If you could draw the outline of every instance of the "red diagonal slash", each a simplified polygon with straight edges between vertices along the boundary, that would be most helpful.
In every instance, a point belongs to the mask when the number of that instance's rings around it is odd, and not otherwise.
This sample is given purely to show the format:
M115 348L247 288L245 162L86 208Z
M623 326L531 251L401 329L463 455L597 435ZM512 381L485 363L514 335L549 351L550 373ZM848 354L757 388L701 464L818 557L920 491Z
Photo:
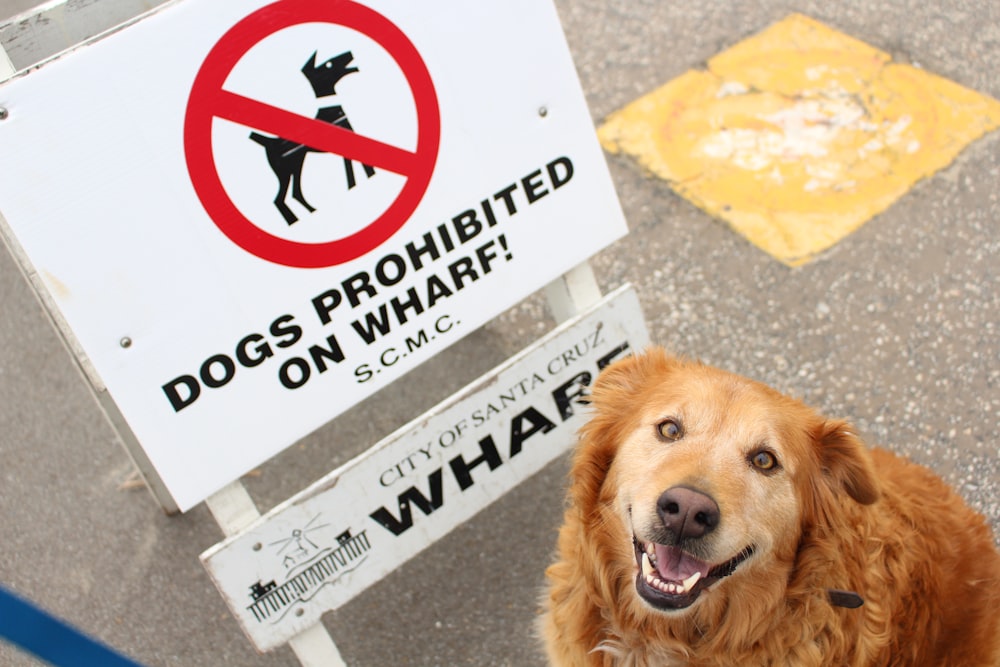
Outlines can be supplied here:
M332 153L404 176L414 173L416 157L414 153L363 136L339 126L303 116L224 90L218 90L212 105L213 115L325 152Z

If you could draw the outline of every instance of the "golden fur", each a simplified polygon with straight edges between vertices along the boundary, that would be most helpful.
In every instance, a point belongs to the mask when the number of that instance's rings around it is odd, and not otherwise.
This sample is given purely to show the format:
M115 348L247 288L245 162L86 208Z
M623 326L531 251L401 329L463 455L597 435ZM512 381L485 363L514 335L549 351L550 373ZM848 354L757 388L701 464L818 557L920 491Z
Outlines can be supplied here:
M873 666L957 667L1000 666L1000 558L988 525L932 472L883 450L868 451L844 422L824 419L806 406L759 383L655 350L611 365L598 379L592 393L593 416L583 430L572 465L569 504L559 536L557 561L547 570L549 585L541 631L552 666L744 667ZM692 488L696 499L710 498L718 507L718 523L704 535L683 538L684 556L674 547L654 546L664 532L658 501L665 489ZM661 611L639 595L639 563L646 546L658 562L674 558L685 574L700 566L700 592L687 608ZM856 591L865 601L859 609L834 606L828 596L829 589ZM746 560L735 559L730 577L706 568L733 559L746 546L754 550ZM643 586L658 604L684 604L684 595L661 595ZM661 586L668 582L658 570L652 576Z

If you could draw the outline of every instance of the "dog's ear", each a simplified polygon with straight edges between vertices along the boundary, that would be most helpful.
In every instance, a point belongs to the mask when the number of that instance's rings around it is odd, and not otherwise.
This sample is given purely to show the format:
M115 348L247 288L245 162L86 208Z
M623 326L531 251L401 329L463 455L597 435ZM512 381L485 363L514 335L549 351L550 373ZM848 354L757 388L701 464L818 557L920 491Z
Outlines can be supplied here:
M819 460L825 474L840 488L856 501L865 505L874 503L879 498L879 489L877 479L871 457L865 445L852 431L851 427L843 421L835 420L827 420L821 424L816 433L816 444L818 448Z
M633 355L617 360L605 368L598 377L593 388L594 392L600 394L609 399L630 397L638 386L647 375L643 367L649 364L652 357L662 357L666 355L654 347L641 356Z
M318 55L318 51L314 51L309 61L305 63L301 71L308 77L313 72L316 70L316 60Z

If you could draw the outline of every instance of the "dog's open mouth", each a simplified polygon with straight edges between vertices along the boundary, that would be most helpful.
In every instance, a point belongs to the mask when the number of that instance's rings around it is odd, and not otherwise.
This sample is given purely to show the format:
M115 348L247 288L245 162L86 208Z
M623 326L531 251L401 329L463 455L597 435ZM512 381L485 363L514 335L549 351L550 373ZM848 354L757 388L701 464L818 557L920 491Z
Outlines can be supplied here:
M658 609L677 610L692 605L702 592L721 578L731 575L739 565L753 554L754 546L747 546L732 558L720 564L714 565L698 559L678 547L654 543L643 543L633 536L633 544L639 569L636 579L637 592L647 602Z

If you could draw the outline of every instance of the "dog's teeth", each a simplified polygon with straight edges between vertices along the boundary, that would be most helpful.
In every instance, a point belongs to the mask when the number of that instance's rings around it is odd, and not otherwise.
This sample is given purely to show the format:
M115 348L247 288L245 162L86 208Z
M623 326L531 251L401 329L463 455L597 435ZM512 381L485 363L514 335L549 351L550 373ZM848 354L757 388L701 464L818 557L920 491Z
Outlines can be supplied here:
M641 561L642 568L642 572L644 576L647 580L651 578L654 574L654 570L649 557L647 554L643 554Z
M699 571L697 571L682 582L681 587L683 592L686 593L690 591L700 579L702 575Z
M643 577L649 585L666 594L673 595L688 594L702 577L701 572L695 572L682 582L672 582L661 579L653 563L655 557L653 553L654 548L649 544L642 555L640 563Z

